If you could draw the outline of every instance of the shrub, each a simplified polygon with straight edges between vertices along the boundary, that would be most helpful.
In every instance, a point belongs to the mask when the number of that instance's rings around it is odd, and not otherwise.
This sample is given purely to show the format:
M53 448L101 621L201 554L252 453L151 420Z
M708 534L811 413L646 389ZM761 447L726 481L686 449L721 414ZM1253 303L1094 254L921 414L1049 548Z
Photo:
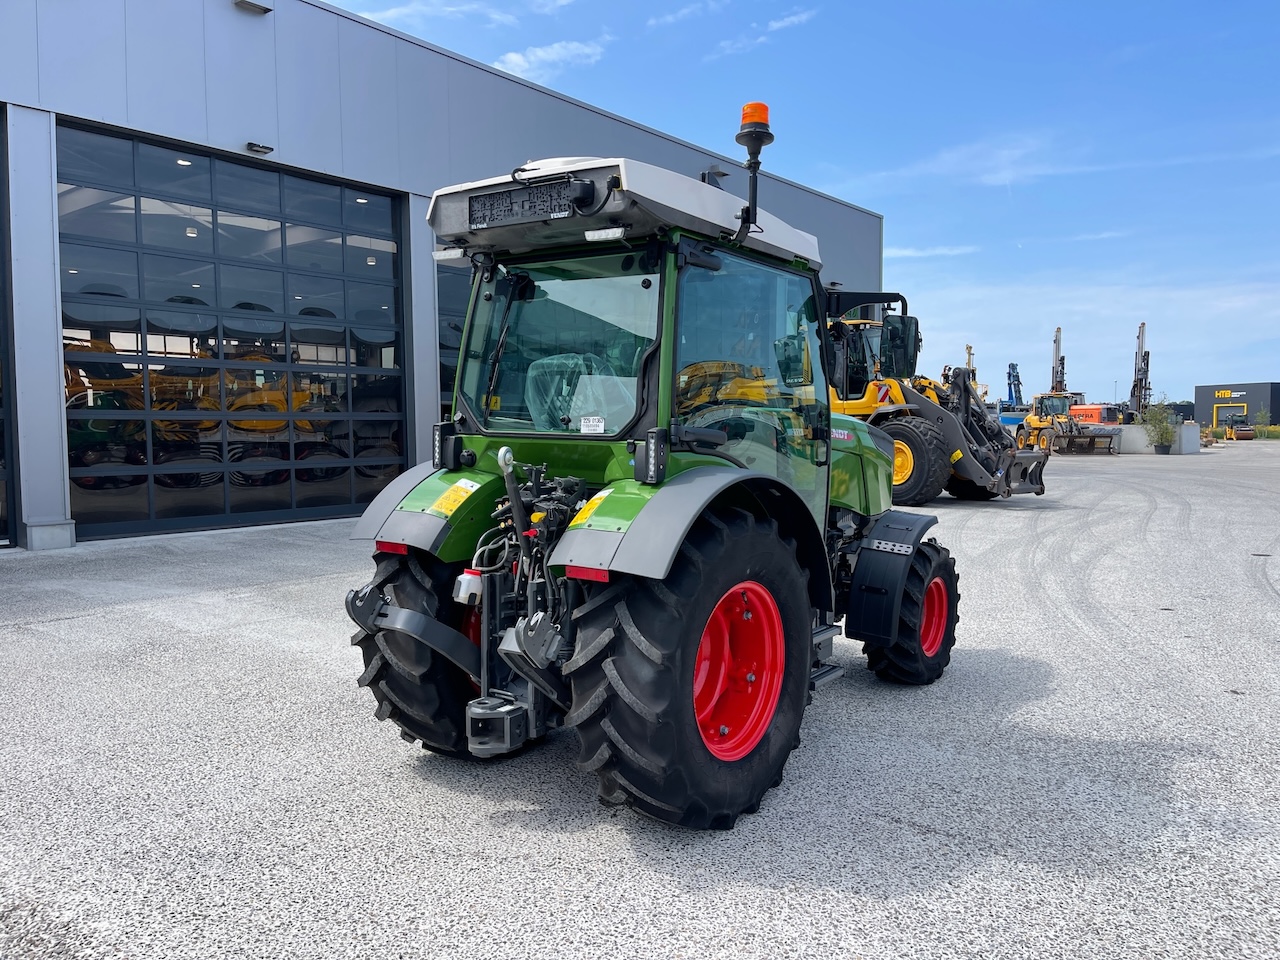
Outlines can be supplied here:
M1148 440L1153 446L1172 445L1175 438L1174 419L1178 416L1163 394L1158 400L1150 404L1141 419Z

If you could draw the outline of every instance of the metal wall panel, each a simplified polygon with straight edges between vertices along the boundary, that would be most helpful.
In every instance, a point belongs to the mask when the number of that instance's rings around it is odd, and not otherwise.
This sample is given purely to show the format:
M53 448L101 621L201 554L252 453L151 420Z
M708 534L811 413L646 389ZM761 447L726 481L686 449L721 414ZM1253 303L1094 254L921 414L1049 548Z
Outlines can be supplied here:
M0 30L0 99L31 105L38 103L39 93L37 37L37 0L3 0L3 12L0 16L3 26Z
M360 64L359 69L340 70L340 95L344 177L373 183L407 182L400 174L398 138L399 123L397 90L396 39L388 35L344 19L339 21L339 56L342 64Z
M128 126L142 131L155 132L186 141L203 142L207 139L206 100L204 95L205 55L203 6L193 3L173 3L160 0L125 0Z
M127 123L127 89L125 0L40 0L38 5L39 107L87 119L122 125ZM173 85L186 85L181 77Z
M350 64L347 71L341 70L339 43L339 17L304 3L282 3L270 16L276 18L276 80L278 91L279 141L274 159L306 169L338 176L344 175L340 72L360 72L364 65ZM377 144L370 143L368 149L377 149Z
M429 181L434 171L445 171L448 163L448 104L450 100L448 81L448 59L436 53L410 43L397 43L396 48L396 63L397 71L396 92L398 123L400 176L406 182L422 183ZM417 188L419 193L430 192Z
M244 11L226 0L204 0L204 27L205 87L207 91L207 141L212 147L241 152L249 141L275 146L279 143L277 64L276 58L277 18L274 14L263 16Z
M432 429L438 418L439 373L436 316L437 297L435 260L432 256L435 237L425 221L430 197L410 194L406 221L401 227L408 254L404 267L407 315L414 322L406 324L409 381L408 430L413 442L409 447L410 463L428 461L432 454Z
M74 525L70 514L62 345L55 170L54 116L47 112L12 106L6 112L12 285L15 437L20 471L21 544L33 549L74 545Z

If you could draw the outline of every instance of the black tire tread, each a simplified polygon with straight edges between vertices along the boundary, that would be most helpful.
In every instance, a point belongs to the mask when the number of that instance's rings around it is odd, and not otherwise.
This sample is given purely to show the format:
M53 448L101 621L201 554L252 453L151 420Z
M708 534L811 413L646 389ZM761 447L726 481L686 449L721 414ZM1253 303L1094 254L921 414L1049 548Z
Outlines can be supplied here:
M928 685L941 677L950 660L951 651L954 646L960 596L954 560L947 549L932 538L921 543L912 558L902 598L896 641L890 647L863 647L868 659L868 668L882 680L905 685ZM925 587L934 576L942 576L950 589L951 599L949 618L942 644L934 658L925 657L920 645L920 627Z
M924 470L922 480L917 480L915 471L905 484L894 486L893 501L896 505L919 506L929 503L941 494L951 473L948 446L941 428L932 422L921 417L910 416L891 419L879 426L894 439L906 442L914 447L915 470Z
M998 494L978 485L967 478L952 474L947 481L945 489L953 497L960 500L975 502L986 502L996 498Z
M394 722L407 742L420 742L426 750L458 758L473 759L467 748L464 707L476 694L464 673L411 636L392 631L367 632L359 629L350 641L361 650L366 668L356 682L371 691L377 703L375 718ZM371 585L395 605L438 617L445 602L440 599L448 578L445 566L429 558L381 556Z
M694 828L731 828L739 815L757 809L764 792L781 781L781 767L734 805L709 806L692 793L689 777L677 758L679 746L669 718L675 695L683 688L672 673L682 639L676 625L686 622L688 605L700 594L709 565L723 566L739 539L749 536L778 538L777 523L740 508L717 506L696 520L665 581L631 577L609 603L596 603L592 597L574 615L578 623L577 648L563 669L573 691L573 705L564 724L576 730L580 741L579 769L598 775L602 802L624 803L655 818ZM778 551L800 570L793 541L777 539ZM787 754L798 742L798 734L787 745Z

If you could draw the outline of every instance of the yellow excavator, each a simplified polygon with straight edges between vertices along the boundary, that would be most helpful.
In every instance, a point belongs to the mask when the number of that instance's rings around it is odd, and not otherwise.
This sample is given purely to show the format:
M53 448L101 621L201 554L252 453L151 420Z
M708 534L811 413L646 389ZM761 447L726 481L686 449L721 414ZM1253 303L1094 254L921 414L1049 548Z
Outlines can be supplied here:
M958 499L979 501L1025 493L1044 494L1043 469L1050 451L1031 448L1020 449L983 402L975 386L970 367L951 368L941 382L915 374L921 342L918 320L908 314L906 298L896 293L858 293L829 290L828 299L840 303L839 320L830 324L835 352L831 390L831 411L858 417L889 434L894 446L893 503L917 507L935 499L944 489ZM885 312L884 307L901 306L897 313Z

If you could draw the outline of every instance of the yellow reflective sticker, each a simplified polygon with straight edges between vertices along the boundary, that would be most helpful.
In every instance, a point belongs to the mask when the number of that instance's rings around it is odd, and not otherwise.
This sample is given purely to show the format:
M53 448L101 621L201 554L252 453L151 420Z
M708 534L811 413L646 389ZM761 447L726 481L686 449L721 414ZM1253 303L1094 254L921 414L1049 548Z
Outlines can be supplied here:
M577 513L571 522L570 527L577 527L583 525L588 521L604 500L612 491L613 488L605 488L590 499Z
M963 454L961 450L957 449L950 457L950 462L954 464L957 461L962 458Z
M444 518L449 518L471 494L480 487L480 483L467 479L459 479L442 493L428 509L428 512Z

